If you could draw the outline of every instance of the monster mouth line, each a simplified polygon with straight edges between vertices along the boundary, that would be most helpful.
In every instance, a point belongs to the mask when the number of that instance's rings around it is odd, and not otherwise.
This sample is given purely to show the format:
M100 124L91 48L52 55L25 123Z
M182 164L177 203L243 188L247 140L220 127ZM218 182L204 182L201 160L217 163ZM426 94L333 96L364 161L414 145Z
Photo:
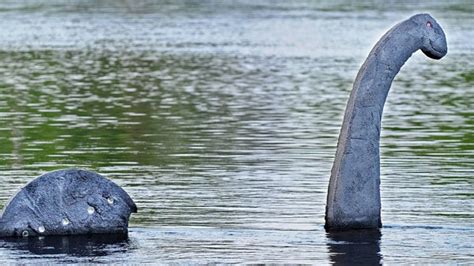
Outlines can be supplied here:
M433 51L434 51L439 55L441 56L445 54L445 52L443 51L439 51L438 48L437 50L433 44L433 43L430 39L430 45Z

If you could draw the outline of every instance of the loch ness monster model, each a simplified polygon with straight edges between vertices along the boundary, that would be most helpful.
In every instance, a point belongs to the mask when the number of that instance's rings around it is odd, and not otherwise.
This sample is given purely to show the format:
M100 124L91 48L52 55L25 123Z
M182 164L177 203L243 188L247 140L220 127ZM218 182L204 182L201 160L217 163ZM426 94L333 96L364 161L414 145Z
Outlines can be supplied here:
M346 109L338 143L335 160L332 168L328 191L325 220L325 229L330 230L370 229L381 227L380 176L380 162L379 147L382 113L385 101L393 79L407 59L416 51L420 49L429 57L440 60L447 52L446 38L443 31L437 22L428 14L418 14L398 24L388 31L374 47L357 75ZM126 234L128 230L128 223L131 213L137 211L136 205L127 193L116 184L102 176L89 171L74 169L65 169L51 172L36 178L19 191L6 205L0 217L0 237L50 235L65 235L115 233Z
M377 43L362 66L356 78L348 101L338 142L335 160L332 168L328 191L325 220L325 229L330 230L371 229L381 227L380 170L380 161L379 146L381 127L382 112L392 81L403 65L414 52L420 49L427 56L434 59L439 59L447 54L447 46L445 34L440 26L430 14L417 14L391 28Z
M0 237L59 235L105 234L127 234L129 218L132 212L136 212L137 208L130 196L120 187L108 179L93 172L76 169L67 169L50 172L33 180L20 190L9 202L5 207L0 217Z

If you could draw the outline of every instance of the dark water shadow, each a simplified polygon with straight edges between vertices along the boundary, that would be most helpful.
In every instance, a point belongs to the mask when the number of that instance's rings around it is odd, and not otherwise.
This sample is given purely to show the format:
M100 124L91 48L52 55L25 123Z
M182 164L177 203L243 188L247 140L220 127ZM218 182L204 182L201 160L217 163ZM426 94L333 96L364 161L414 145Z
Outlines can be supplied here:
M328 239L327 244L331 263L338 265L380 265L383 259L380 248L381 234L380 230L353 230L355 231L341 232L327 232L327 237Z
M103 234L105 235L91 235L69 236L48 236L40 237L18 238L8 238L0 239L0 248L5 248L18 251L27 251L37 255L67 255L77 257L94 257L105 256L117 253L124 253L128 251L130 246L128 235Z

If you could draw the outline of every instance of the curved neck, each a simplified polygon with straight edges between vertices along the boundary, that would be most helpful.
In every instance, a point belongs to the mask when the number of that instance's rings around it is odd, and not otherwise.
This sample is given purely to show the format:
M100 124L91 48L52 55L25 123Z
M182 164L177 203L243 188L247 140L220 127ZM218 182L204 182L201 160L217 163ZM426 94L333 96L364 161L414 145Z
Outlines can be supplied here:
M422 46L422 42L421 38L416 38L411 35L409 29L409 20L395 26L382 37L372 50L359 71L355 81L353 87L346 109L342 127L339 138L337 153L345 152L349 152L350 142L346 141L352 139L366 140L371 142L378 143L380 138L380 125L382 117L383 108L393 79L410 56ZM335 166L340 161L337 156Z
M332 227L331 222L335 219L342 220L342 224L349 224L353 227L361 226L368 227L362 223L369 223L371 228L381 226L380 217L380 168L379 145L382 114L385 101L393 79L403 65L412 54L422 46L422 40L412 33L414 25L408 20L395 26L384 35L374 47L357 75L346 109L342 127L339 137L336 156L331 173L331 178L329 186L326 214L326 227Z

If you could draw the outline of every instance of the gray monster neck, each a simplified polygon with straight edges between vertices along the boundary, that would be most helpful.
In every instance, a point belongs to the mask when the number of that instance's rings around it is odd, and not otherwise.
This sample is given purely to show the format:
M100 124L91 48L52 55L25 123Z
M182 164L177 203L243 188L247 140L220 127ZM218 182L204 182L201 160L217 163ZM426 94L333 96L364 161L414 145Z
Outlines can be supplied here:
M395 26L382 37L372 50L359 72L356 79L347 105L338 143L336 156L331 173L326 210L326 229L364 228L377 228L381 226L380 211L381 207L380 198L380 166L379 145L383 107L393 79L410 56L423 45L421 37L416 37L415 26L412 21L408 20Z

